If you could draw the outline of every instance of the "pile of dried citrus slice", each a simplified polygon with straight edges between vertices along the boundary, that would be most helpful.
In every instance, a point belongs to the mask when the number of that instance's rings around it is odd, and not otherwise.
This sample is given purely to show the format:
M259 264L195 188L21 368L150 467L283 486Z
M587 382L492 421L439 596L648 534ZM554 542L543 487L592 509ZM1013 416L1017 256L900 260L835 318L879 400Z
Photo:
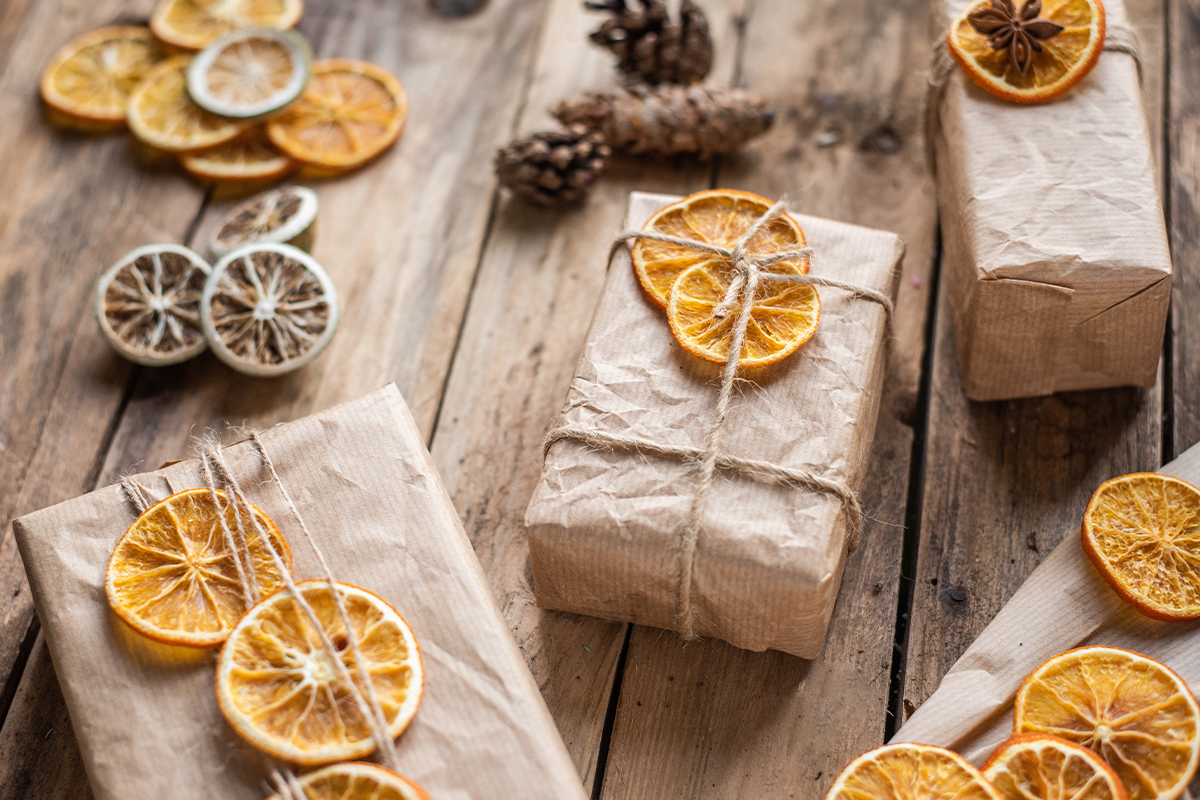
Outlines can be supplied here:
M260 186L301 168L314 176L342 175L375 159L398 139L407 117L407 96L401 83L385 70L368 62L334 59L314 62L306 39L291 29L303 14L302 0L222 0L219 4L197 0L161 0L147 27L117 26L91 31L68 44L51 60L40 86L49 119L56 124L96 133L127 127L144 146L173 155L189 175L204 183L242 188Z
M889 745L856 758L836 779L825 800L1173 800L1181 795L1196 772L1200 756L1200 707L1186 684L1168 667L1146 656L1114 647L1088 646L1054 656L1032 672L1018 690L1014 705L1014 734L997 748L979 771L951 751L925 745L903 743Z
M200 488L173 494L142 513L117 543L105 572L108 602L118 617L139 633L162 644L220 648L215 677L217 704L232 728L252 745L279 759L302 766L331 765L296 779L301 795L312 800L430 800L414 782L376 765L351 761L371 755L378 746L364 704L373 695L388 735L398 737L413 719L423 696L424 674L420 648L408 623L387 602L365 589L323 580L302 581L292 590L283 588L293 560L287 542L268 515L222 491ZM262 599L250 606L247 587L254 587Z
M730 356L734 327L746 299L740 295L722 306L735 280L740 280L730 259L706 250L642 237L633 247L632 260L637 279L650 302L666 312L673 335L687 351L707 361L725 364ZM755 292L738 364L742 368L764 367L782 360L810 339L816 331L822 305L813 285L763 280ZM763 198L743 191L710 190L693 194L658 211L642 230L730 250L774 204ZM745 253L752 258L762 258L806 247L805 235L797 223L785 213L764 224L745 245ZM809 270L807 258L770 264L763 271L783 275L803 275Z

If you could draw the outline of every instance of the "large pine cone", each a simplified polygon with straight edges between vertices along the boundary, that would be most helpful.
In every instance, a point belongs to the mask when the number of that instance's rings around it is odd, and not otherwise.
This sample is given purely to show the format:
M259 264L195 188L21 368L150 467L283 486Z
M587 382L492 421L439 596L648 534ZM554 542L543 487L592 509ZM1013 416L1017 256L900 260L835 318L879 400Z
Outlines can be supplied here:
M746 91L719 87L665 85L656 87L639 87L588 93L578 98L562 101L552 113L566 125L581 125L602 135L610 146L636 154L672 155L678 153L694 153L706 158L714 154L732 153L747 141L771 128L776 113L762 97Z
M631 0L640 7L631 8L625 0L586 0L585 5L592 10L608 11L611 15L590 37L592 41L606 47L618 56L618 69L632 77L649 84L670 83L686 84L703 80L711 69L713 58L713 44L704 12L690 0L683 0L678 21L670 18L665 0Z
M537 133L509 144L498 151L494 161L496 173L501 183L508 187L518 196L541 205L558 205L576 201L585 196L591 185L606 167L611 151L600 134L581 126L569 126L567 130Z

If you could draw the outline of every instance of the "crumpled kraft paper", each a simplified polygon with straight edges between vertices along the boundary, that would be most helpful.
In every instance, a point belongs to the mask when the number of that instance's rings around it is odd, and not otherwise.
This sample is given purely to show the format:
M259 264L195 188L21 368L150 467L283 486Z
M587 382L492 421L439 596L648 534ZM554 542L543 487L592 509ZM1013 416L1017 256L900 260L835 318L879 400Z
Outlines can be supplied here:
M401 769L439 800L493 800L497 798L584 799L581 782L507 624L499 614L479 564L400 393L390 385L363 398L265 432L262 438L283 480L338 579L371 590L393 605L411 623L421 647L426 675L424 699L410 727L396 740ZM138 514L116 484L13 522L37 608L96 800L263 800L268 760L244 742L223 720L214 697L216 651L159 645L131 630L108 608L104 587L105 566L115 544ZM317 562L250 442L226 449L228 461L251 501L269 514L290 542L297 579L321 577ZM203 485L196 461L186 461L134 478L157 500L173 492Z
M557 441L550 449L526 516L536 598L542 607L672 629L676 607L673 566L696 487L694 466L674 459L634 454L630 451L600 452L574 441ZM698 636L716 637L750 650L776 649L809 659L820 651L841 578L846 551L847 517L838 499L827 495L757 483L746 477L718 470L698 540L691 586ZM888 333L882 306L837 289L817 287L823 308L817 333L795 355L765 369L744 372L721 437L722 453L808 470L844 482L855 492L861 487L877 417ZM643 437L665 444L701 448L717 402L721 368L688 354L675 342L664 314L644 298L633 272L628 248L621 248L614 260L561 416L557 423ZM794 214L814 251L812 273L895 294L904 244L895 234ZM634 192L631 196L625 227L640 228L655 211L679 198Z
M1144 617L1118 597L1091 564L1081 547L1079 532L1073 532L1040 564L945 676L936 691L918 708L892 740L933 744L953 748L978 765L1012 732L1013 703L1018 688L1028 674L1050 657L1074 648L1096 644L1115 646L1139 652L1165 663L1182 677L1194 691L1200 690L1200 622L1161 622ZM1200 446L1195 446L1158 471L1200 485Z
M1125 385L1150 386L1155 379L1170 296L1171 262L1135 62L1128 54L1105 51L1090 74L1058 100L1025 107L996 98L977 87L955 65L941 101L935 139L938 190L944 251L943 270L949 288L964 393L973 400L995 400ZM939 43L966 0L936 0L934 40ZM1108 26L1128 24L1121 0L1105 0Z

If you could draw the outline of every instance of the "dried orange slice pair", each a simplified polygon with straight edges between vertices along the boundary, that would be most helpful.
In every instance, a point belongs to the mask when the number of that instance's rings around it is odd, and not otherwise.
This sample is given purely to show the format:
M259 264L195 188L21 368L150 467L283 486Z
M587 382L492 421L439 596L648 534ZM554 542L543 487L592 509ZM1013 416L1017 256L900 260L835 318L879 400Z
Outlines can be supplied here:
M730 356L734 326L745 301L742 295L723 303L737 274L731 259L697 248L643 238L638 239L632 250L633 267L643 291L652 303L666 311L673 335L688 352L710 362L725 363ZM765 367L786 358L814 335L822 306L813 285L762 280L754 293L748 325L737 364L743 368ZM730 190L711 190L693 194L658 211L646 224L643 230L731 249L774 204L758 195ZM798 224L784 212L765 225L746 243L745 252L753 259L806 247L805 235ZM764 268L764 272L779 275L804 275L809 269L807 258L775 263Z

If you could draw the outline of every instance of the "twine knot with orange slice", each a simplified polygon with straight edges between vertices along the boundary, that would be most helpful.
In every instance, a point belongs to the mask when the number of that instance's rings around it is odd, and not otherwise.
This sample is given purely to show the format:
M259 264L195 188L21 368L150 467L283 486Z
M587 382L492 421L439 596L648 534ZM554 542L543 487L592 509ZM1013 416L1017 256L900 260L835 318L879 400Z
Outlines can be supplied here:
M675 629L684 639L696 639L691 592L693 564L704 511L718 467L761 482L827 494L839 500L848 518L847 551L855 551L864 518L859 498L845 483L805 470L721 453L720 437L740 371L775 364L793 353L814 335L821 312L815 285L839 289L881 305L890 324L895 307L889 296L877 290L807 273L812 253L798 224L785 212L786 200L774 203L747 192L713 190L696 193L657 212L641 230L624 231L614 240L613 251L633 239L632 260L641 287L652 304L666 311L673 336L690 354L724 366L715 412L707 428L703 449L662 444L640 436L611 434L572 426L557 426L546 435L544 453L558 440L573 440L597 450L621 449L682 460L697 465L697 485L674 563Z

